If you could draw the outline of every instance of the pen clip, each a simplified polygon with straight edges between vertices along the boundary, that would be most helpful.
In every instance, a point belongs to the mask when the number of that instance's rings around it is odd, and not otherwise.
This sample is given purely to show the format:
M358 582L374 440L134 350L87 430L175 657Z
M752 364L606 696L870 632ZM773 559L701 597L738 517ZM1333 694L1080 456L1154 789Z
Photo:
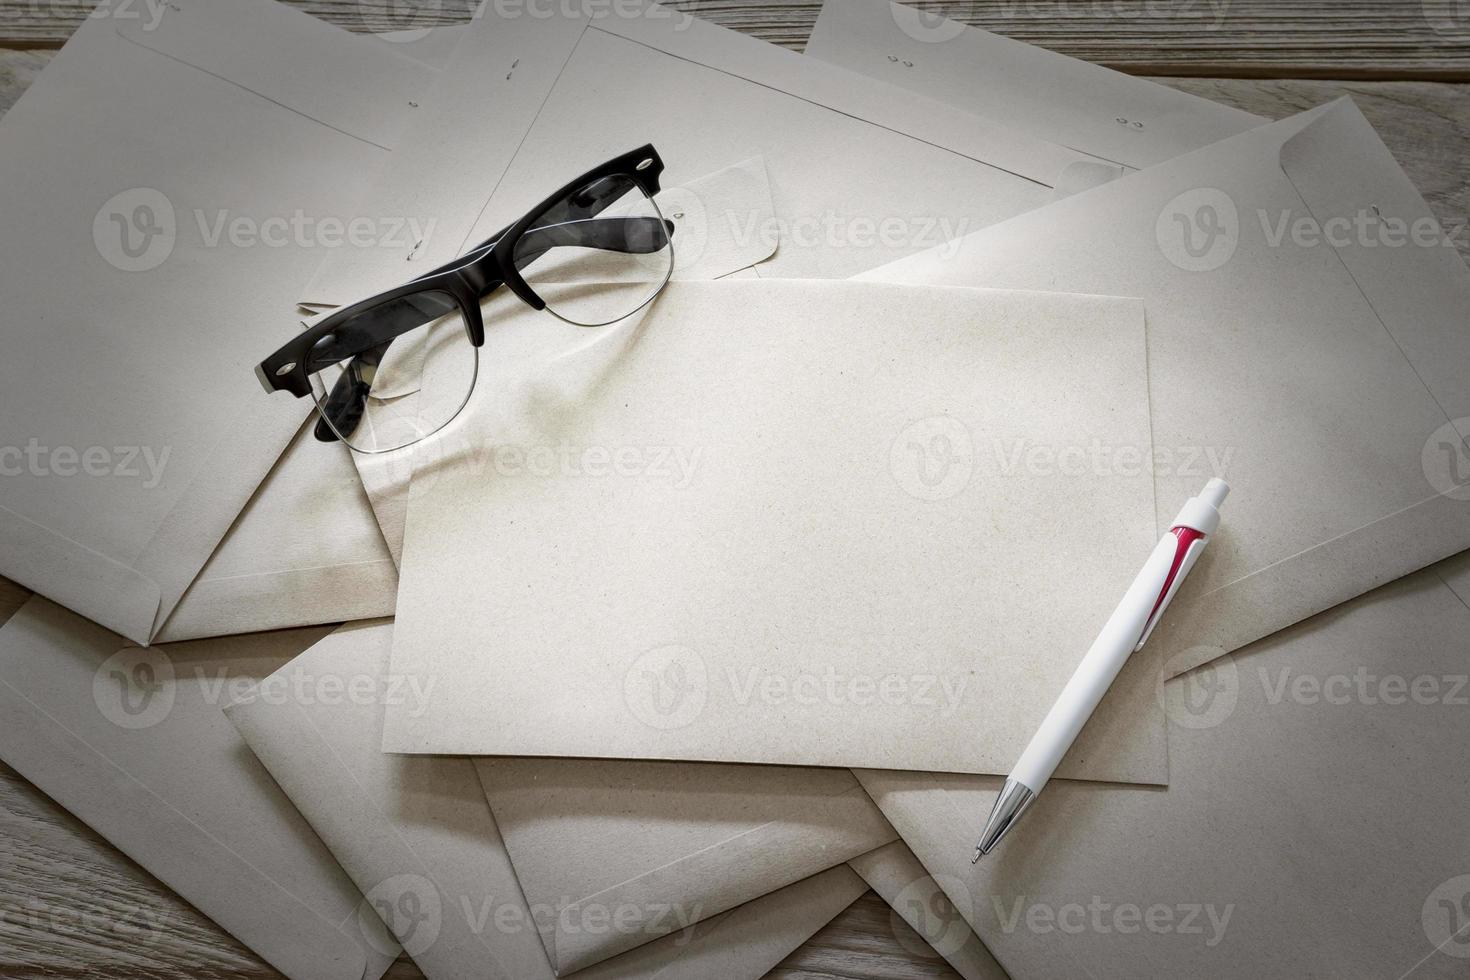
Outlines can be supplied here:
M1151 613L1143 628L1139 641L1134 648L1134 653L1143 647L1203 550L1208 537L1204 532L1188 526L1180 525L1171 529L1170 533L1177 541L1174 558Z

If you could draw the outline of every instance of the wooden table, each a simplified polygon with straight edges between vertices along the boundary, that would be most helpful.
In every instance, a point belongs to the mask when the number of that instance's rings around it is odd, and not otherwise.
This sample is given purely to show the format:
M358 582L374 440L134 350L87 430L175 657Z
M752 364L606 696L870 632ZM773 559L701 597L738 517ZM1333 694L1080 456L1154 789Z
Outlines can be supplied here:
M1024 0L949 0L922 6L1010 36L1138 74L1167 75L1163 83L1276 119L1344 94L1353 95L1466 254L1470 251L1470 84L1470 55L1470 0ZM271 969L9 769L0 764L0 975L7 978L120 976L160 978L269 977ZM782 980L905 980L956 975L870 892L770 974ZM60 45L94 4L85 0L0 0L0 112L8 108L49 60L47 48ZM696 0L674 4L698 16L800 49L815 19L821 0ZM300 0L300 7L356 31L385 30L403 26L405 0ZM468 5L458 0L423 0L437 14L412 26L465 19ZM25 598L24 591L0 578L0 620L8 618ZM400 978L421 976L411 963L402 959L389 976Z

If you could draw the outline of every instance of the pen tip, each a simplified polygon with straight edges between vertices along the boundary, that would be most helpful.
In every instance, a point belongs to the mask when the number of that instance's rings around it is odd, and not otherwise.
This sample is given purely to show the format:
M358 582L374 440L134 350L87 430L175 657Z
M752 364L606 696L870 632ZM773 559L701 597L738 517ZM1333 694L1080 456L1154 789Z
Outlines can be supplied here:
M985 853L981 848L977 846L972 857L972 865L977 864L984 855Z

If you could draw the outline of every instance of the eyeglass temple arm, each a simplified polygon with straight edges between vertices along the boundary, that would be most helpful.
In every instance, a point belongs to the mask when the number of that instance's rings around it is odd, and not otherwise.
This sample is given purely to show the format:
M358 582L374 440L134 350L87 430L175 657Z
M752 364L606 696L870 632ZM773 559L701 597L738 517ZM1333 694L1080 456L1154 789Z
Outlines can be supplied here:
M517 249L516 264L520 268L541 256L555 246L576 246L632 254L646 254L657 251L666 244L656 232L661 226L664 234L671 237L675 230L674 222L644 216L623 218L588 218L554 223L528 229L521 238L522 247ZM459 269L478 259L495 246L509 229L501 229L497 234L464 253L460 258L419 276L412 282L420 282L441 274ZM494 279L485 294L504 283Z
M540 215L539 221L542 226L552 226L571 221L584 221L594 218L629 192L629 187L624 183L611 179L603 179L588 184L578 193L569 197ZM480 258L500 241L514 225L501 229L488 239L464 253L460 259L425 274L420 279L457 269L470 262ZM673 233L673 223L666 223L668 232ZM595 229L591 234L599 234Z
M363 377L361 367L378 367L392 341L391 339L376 347L355 355L337 380L325 401L319 405L320 415L312 432L317 442L339 442L338 432L353 432L361 421L371 388L371 381Z

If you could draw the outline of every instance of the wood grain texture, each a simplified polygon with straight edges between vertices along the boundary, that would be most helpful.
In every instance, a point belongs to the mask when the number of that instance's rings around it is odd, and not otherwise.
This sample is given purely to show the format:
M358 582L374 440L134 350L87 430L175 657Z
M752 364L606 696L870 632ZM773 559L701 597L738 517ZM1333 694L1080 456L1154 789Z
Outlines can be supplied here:
M0 765L0 976L17 980L106 976L164 978L263 978L276 975L257 958L7 767ZM1470 186L1463 161L1470 158L1470 86L1409 82L1259 81L1201 77L1163 80L1175 87L1276 119L1346 93L1355 98L1449 229L1470 215ZM870 891L774 971L775 980L915 980L956 975ZM1327 56L1320 64L1346 72L1392 54L1403 59L1408 40L1386 41L1389 24L1415 36L1407 4L1344 3L1234 3L1231 17L1260 17L1251 31L1298 38L1290 43L1258 43L1257 59L1325 47L1324 38L1359 47ZM800 43L815 16L816 2L772 4L702 0L685 8L774 40ZM1090 29L1064 19L1029 25L1062 50L1096 57L1103 48L1139 56L1129 45L1149 32L1136 21L1126 37L1116 25L1094 23ZM30 39L62 39L80 15L81 5L62 0L44 6L0 0L0 37L24 28ZM334 0L303 5L355 29L422 26L414 17L382 20L382 0ZM0 51L0 113L8 108L51 57L43 51ZM1465 56L1464 39L1449 47L1425 36L1416 58L1442 66ZM26 591L0 578L0 621L7 620L26 598ZM422 976L404 959L388 975L400 980ZM1153 71L1169 70L1168 64L1101 59ZM1210 48L1187 45L1182 37L1175 50L1195 57ZM37 12L29 21L11 19L20 7ZM1220 34L1211 42L1222 47L1241 34ZM1075 43L1094 47L1069 49L1067 31L1078 31ZM1107 0L1109 10L1140 6ZM1019 11L1043 9L1020 2L1009 5ZM1456 241L1470 255L1463 231Z
M0 578L0 625L8 620L20 607L30 595L28 591L4 578Z
M1463 0L914 0L914 5L1012 37L1134 73L1196 76L1470 80L1470 4ZM791 47L803 46L820 9L820 0L675 0L670 4L717 23ZM306 10L352 30L383 30L455 22L469 16L470 0L291 0ZM94 0L0 0L0 46L59 46L96 5ZM556 9L590 2L594 9L609 9L609 0L491 0L507 11ZM103 0L102 10L121 17L149 18L164 0Z

